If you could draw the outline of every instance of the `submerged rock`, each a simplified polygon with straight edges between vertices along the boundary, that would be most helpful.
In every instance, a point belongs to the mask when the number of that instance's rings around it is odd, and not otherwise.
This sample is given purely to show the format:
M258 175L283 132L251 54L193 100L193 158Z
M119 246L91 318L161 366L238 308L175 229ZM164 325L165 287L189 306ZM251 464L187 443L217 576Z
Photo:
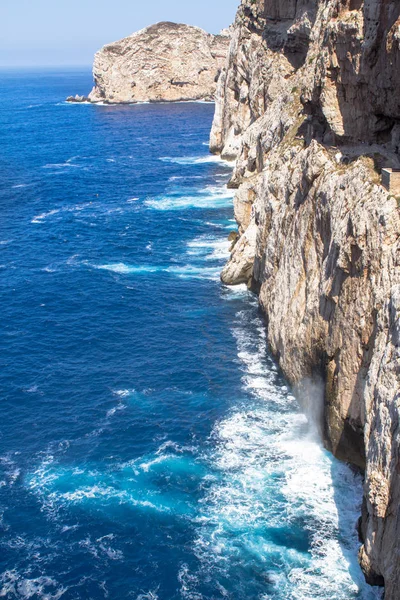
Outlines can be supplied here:
M89 102L89 98L85 96L75 95L76 96L71 96L67 97L66 101L72 103L82 103Z
M187 101L194 100L213 101L215 95L218 77L226 58L230 41L229 32L225 31L220 35L211 35L197 27L167 22L162 22L146 28L117 42L106 45L95 55L93 70L95 85L89 96L90 102L122 103Z

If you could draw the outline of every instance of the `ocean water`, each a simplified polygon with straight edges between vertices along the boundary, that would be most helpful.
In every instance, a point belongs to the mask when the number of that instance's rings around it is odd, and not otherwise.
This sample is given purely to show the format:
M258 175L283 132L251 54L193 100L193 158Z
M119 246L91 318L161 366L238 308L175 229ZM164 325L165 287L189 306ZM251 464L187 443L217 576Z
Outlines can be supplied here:
M228 253L227 235L234 226L231 192L225 188L232 167L208 154L207 143L214 107L208 104L113 106L67 105L62 100L71 93L86 93L91 84L90 72L0 72L0 267L2 323L0 357L0 597L8 599L96 599L374 600L381 592L366 585L357 563L358 540L355 526L359 513L362 483L359 477L325 451L267 350L265 327L254 296L242 287L230 289L220 284L219 273Z

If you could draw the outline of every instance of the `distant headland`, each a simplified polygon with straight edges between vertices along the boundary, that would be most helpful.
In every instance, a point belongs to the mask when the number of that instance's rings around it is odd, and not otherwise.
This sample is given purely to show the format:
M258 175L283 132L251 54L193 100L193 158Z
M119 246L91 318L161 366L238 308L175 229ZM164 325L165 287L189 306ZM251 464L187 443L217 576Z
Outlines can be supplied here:
M214 101L218 77L225 63L230 43L229 30L225 30L218 35L209 34L197 27L169 22L160 22L121 40L107 45L96 53L93 67L94 87L88 96L70 96L66 101L73 102L108 103L112 104L145 102Z

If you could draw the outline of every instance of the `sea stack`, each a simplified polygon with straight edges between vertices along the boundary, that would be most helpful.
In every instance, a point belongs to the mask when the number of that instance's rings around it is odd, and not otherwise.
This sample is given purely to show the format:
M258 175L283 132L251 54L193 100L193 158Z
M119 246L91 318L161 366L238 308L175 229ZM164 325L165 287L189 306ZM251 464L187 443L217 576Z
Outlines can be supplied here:
M218 35L211 35L197 27L169 22L159 22L119 41L105 46L95 54L93 73L95 85L89 96L89 101L93 103L125 103L148 102L198 101L213 101L220 72L225 63L230 41L229 33L225 31Z

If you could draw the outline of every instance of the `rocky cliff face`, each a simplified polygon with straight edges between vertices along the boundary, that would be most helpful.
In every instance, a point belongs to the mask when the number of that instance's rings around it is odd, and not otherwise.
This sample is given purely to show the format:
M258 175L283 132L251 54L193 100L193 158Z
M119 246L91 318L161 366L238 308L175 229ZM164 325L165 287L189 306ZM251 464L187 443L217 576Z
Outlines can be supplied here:
M230 39L228 34L215 36L208 34L199 28L181 24L163 22L151 26L117 42L104 46L95 56L93 71L95 86L89 96L89 101L121 103L169 101L202 100L213 100L216 89L216 82L227 55Z
M284 372L316 415L319 410L319 398L309 392L309 380L321 382L323 431L327 446L339 457L361 467L365 472L365 497L360 529L363 542L359 558L369 583L385 584L385 600L398 600L400 585L400 228L399 200L381 186L380 168L385 165L399 168L400 126L400 2L393 0L243 0L236 19L229 56L219 81L216 111L211 137L211 150L237 161L230 186L236 187L235 210L240 235L221 277L226 284L247 283L257 291L267 319L269 343Z

